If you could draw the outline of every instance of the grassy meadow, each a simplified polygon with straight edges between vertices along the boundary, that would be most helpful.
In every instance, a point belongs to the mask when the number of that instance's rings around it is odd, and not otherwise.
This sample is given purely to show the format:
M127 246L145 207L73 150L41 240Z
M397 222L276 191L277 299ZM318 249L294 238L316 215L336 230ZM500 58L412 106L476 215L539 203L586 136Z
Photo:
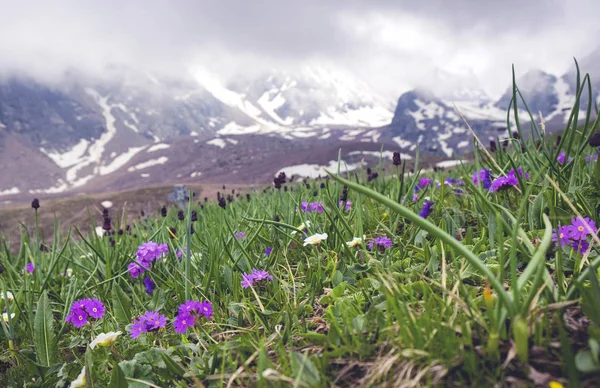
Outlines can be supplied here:
M593 387L600 380L600 240L597 235L600 204L599 120L595 106L579 106L579 98L561 137L549 136L539 118L521 117L511 108L506 124L517 132L504 144L499 139L491 151L474 139L474 163L442 171L422 171L417 164L412 174L400 160L343 174L331 170L327 179L292 182L280 175L267 190L237 197L227 189L217 199L193 201L182 210L174 206L125 225L119 207L107 210L103 236L88 228L71 227L65 234L57 225L51 244L41 246L37 221L45 211L44 202L32 204L33 223L13 226L22 236L16 250L5 243L0 254L0 387L345 387L496 386ZM577 82L580 95L590 101L589 76L579 76ZM515 83L512 107L522 99Z

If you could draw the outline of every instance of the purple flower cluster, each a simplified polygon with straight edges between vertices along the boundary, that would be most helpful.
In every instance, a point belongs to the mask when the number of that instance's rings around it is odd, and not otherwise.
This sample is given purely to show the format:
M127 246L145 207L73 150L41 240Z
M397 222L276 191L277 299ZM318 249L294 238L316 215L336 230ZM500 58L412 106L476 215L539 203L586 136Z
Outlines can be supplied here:
M187 331L188 328L193 327L198 319L203 315L205 318L210 319L214 313L212 305L210 301L206 300L202 302L193 300L189 300L180 305L178 309L178 313L172 323L176 333L181 334Z
M515 170L510 170L506 177L502 176L495 179L492 183L491 192L496 192L507 189L513 187L518 186L519 181L517 177L517 171L521 178L525 177L525 179L529 179L530 177L529 173L523 173L522 169L519 167L516 172Z
M377 237L369 242L368 247L368 249L372 251L374 247L382 251L388 248L393 246L392 240L387 237Z
M29 262L25 267L25 268L28 273L33 273L35 269L35 265L33 263Z
M321 213L324 211L322 203L320 201L318 202L310 202L312 203L306 202L302 202L301 205L301 211L305 213L308 213L316 211L316 212Z
M248 274L243 272L242 279L243 277L241 284L243 288L251 287L257 284L266 279L273 280L273 276L270 275L267 271L261 270L253 269L252 273Z
M425 189L432 184L433 180L431 178L425 177L423 177L415 187L415 191L417 192L422 189Z
M144 285L146 289L146 293L149 294L151 294L154 289L156 285L152 279L148 276L144 279Z
M571 247L581 254L585 252L588 249L589 245L587 241L587 237L592 234L596 234L598 230L595 224L595 222L588 217L583 218L578 217L571 220L571 225L563 226L559 226L555 230L552 236L552 241L556 242L559 247L567 245L571 245Z
M492 185L491 177L492 171L488 169L483 169L479 171L474 173L472 177L472 182L477 186L481 182L482 185L485 190L489 190Z
M264 252L265 256L269 256L273 249L272 247L267 247Z
M422 209L420 213L419 214L422 218L426 218L431 214L432 210L431 208L432 208L435 202L430 201L426 201L424 204Z
M104 316L105 308L102 302L97 299L81 299L73 303L70 310L70 314L67 315L66 322L72 323L77 328L83 327L88 321L89 318L99 319Z
M234 235L235 238L238 239L242 239L246 238L246 237L245 233L241 232L235 232Z
M597 161L598 159L598 154L593 154L595 155L588 155L585 159L587 163L591 162L592 160Z
M563 151L558 155L557 160L560 164L564 164L565 162L566 153ZM567 161L567 163L569 163L574 159L570 157L569 157Z
M345 211L349 211L351 210L352 202L348 200L345 204ZM344 202L340 200L338 204L338 207L340 207L344 206Z
M160 258L168 253L168 248L167 244L158 244L154 242L150 241L139 246L136 255L138 260L129 264L128 269L131 276L135 278L142 274L149 269L153 261Z
M149 311L134 319L133 323L129 330L131 338L138 338L142 333L153 332L165 327L167 322L167 318L163 315L159 314L158 311Z
M176 254L177 258L181 259L183 255L183 253L187 252L187 248L185 247L184 246L183 250L181 250L177 249Z

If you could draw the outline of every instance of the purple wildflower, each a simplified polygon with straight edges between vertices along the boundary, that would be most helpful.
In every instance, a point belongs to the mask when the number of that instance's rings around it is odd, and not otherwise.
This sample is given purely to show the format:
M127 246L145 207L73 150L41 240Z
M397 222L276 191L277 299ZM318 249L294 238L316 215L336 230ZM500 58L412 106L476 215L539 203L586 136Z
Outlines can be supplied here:
M372 251L374 246L380 250L384 250L389 247L392 247L393 245L392 241L387 237L377 237L369 242L368 247L368 249Z
M420 189L424 189L428 187L433 181L431 178L425 177L421 179L415 188L415 191L419 191Z
M564 151L562 152L558 155L557 160L560 164L564 164L566 155L566 154Z
M267 247L264 252L265 256L269 256L273 249L272 247Z
M345 204L345 211L349 211L351 210L352 202L348 200ZM344 201L340 200L338 204L339 208L340 207L344 206Z
M422 218L426 218L430 215L432 211L431 209L435 202L430 201L426 201L423 206L422 210L419 214Z
M243 276L242 274L243 279L241 283L242 287L245 288L251 287L253 285L253 281L254 279L252 275L244 273Z
M492 186L491 191L493 192L497 192L501 190L507 189L511 187L519 185L518 184L518 180L515 175L513 175L509 174L508 176L504 177L499 177L495 179L492 183Z
M132 338L137 338L143 333L151 332L156 331L166 326L167 318L163 315L158 313L158 311L147 311L142 315L134 319L132 324L129 329L131 339Z
M136 263L130 263L128 266L128 270L132 278L136 278L140 276L142 274L148 269L147 267L143 267Z
M146 293L150 295L153 291L156 285L154 281L153 281L149 276L145 278L143 283L146 289Z
M29 273L33 273L35 269L35 265L33 263L29 262L29 264L28 262L25 268Z
M589 246L588 242L584 240L576 240L572 241L571 245L574 250L580 254L583 254L588 250Z
M140 317L144 322L145 332L156 331L166 326L167 318L163 315L159 314L158 311L149 311Z
M195 318L193 315L189 314L181 314L176 316L173 322L173 326L176 333L178 334L182 334L186 332L188 328L193 327L195 323Z
M243 239L247 236L242 232L236 232L234 235L235 238L238 239Z
M187 247L186 249L184 246L183 251L178 249L176 252L176 254L177 258L181 259L183 255L184 252L187 252Z
M592 158L593 158L594 161L597 161L598 159L598 154L593 154L595 155L588 155L585 159L587 163L591 162Z
M567 245L571 242L571 238L570 229L572 229L568 226L560 226L560 224L556 230L555 228L555 231L552 236L552 241L556 242L558 246L563 247L561 246Z
M414 202L418 200L419 198L420 197L416 194L413 194L412 201Z
M570 230L571 237L575 240L582 240L586 239L589 234L591 234L587 226L593 231L593 234L597 233L597 229L595 225L595 222L588 217L582 218L578 217L572 219L572 224Z
M309 203L307 202L302 202L301 205L301 211L305 213L305 212L309 211Z
M528 173L523 173L523 171L521 167L519 167L518 166L517 171L520 177L524 177L523 176L527 179L530 179L530 174ZM516 179L516 173L514 169L512 170L510 170L508 174L510 176L514 176Z
M88 316L86 312L81 309L75 309L77 310L72 310L68 316L67 314L66 321L72 323L75 327L80 328L84 326L87 322Z
M85 305L84 309L92 318L99 319L103 317L105 312L105 308L103 304L100 300L96 299L83 299L81 302Z
M179 315L184 314L191 314L192 312L196 312L200 307L200 303L199 301L191 300L187 300L185 303L180 305L178 309L178 313Z
M205 300L206 301L201 302L198 309L200 314L204 315L207 319L209 319L214 315L214 311L212 305L209 301Z
M475 185L479 185L480 181L483 185L483 189L487 190L492 186L491 175L491 170L487 169L483 169L479 171L474 173L471 180Z
M273 276L266 271L262 270L253 269L252 273L248 274L244 272L242 276L243 279L241 283L243 288L247 288L256 285L254 284L266 279L273 280Z

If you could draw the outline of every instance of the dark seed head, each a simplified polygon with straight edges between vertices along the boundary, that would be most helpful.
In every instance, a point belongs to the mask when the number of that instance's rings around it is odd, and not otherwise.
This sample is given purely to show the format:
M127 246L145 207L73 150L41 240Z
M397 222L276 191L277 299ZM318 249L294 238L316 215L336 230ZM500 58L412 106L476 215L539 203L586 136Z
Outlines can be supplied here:
M115 240L111 238L109 238L109 243L110 247L114 247L115 245Z
M323 181L320 185L320 189L325 189L325 187L326 187L324 182Z
M600 132L596 132L594 135L593 134L589 140L588 144L593 147L600 147Z
M186 218L185 217L184 213L181 209L178 213L178 218L181 222L182 221Z
M118 232L116 233L120 236L123 235L124 232L123 229L118 229Z
M556 138L556 146L559 146L561 142L562 137L560 136L562 135L558 135Z
M175 237L173 236L176 236L176 228L174 227L168 227L169 235L169 236L171 239Z
M111 219L109 217L105 217L104 220L103 226L103 230L107 231L107 232L111 230L112 229L111 224Z
M40 205L39 200L38 198L34 198L31 204L31 207L36 210L39 209Z
M497 146L496 141L492 140L490 142L490 151L492 152L496 152L497 150Z
M340 201L345 203L347 201L348 193L348 187L346 186L344 186L342 190L342 192L340 196Z
M249 193L247 193L246 196L247 201L250 202L251 201L251 197Z
M102 213L104 218L109 217L109 213L108 209L104 208Z
M197 219L197 212L194 210L192 210L191 215L191 221L193 222L197 221L198 217Z
M219 197L218 204L222 209L226 209L226 202L225 198L221 197Z
M166 217L167 215L167 211L166 206L163 206L161 209L161 215L162 217Z
M4 269L2 265L0 265L0 273L1 275L4 271Z
M41 243L40 242L40 246L39 248L41 252L48 252L49 250L49 249L45 244Z
M393 165L397 166L401 165L401 157L399 152L394 152L393 155Z
M208 202L208 198L206 197L204 197L204 201L205 203Z
M145 213L144 210L142 210L140 211L141 217L145 217Z

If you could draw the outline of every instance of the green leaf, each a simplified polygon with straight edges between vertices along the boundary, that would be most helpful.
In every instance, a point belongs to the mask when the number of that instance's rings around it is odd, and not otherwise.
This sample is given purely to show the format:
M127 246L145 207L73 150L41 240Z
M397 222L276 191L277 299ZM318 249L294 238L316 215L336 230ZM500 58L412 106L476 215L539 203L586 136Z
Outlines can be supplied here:
M584 350L579 352L578 352L575 358L575 363L578 370L582 372L587 373L598 371L600 371L600 365L595 362L592 354L590 350Z
M119 285L115 283L112 289L112 301L114 314L116 319L120 324L126 325L131 322L131 317L130 313L131 305L130 299Z
M128 387L128 383L122 370L119 365L115 365L112 372L111 377L110 383L108 387L111 388L117 388Z
M53 324L53 316L47 294L45 290L38 302L34 322L34 342L38 363L43 366L51 366L57 362L58 347Z
M309 386L313 387L315 386L319 386L320 380L320 375L318 370L312 361L309 359L307 354L303 354L296 352L292 352L291 362L294 376L297 380L304 382Z
M182 367L173 360L170 355L169 355L165 352L161 352L160 354L166 366L170 373L176 376L182 377L184 375L185 371Z

